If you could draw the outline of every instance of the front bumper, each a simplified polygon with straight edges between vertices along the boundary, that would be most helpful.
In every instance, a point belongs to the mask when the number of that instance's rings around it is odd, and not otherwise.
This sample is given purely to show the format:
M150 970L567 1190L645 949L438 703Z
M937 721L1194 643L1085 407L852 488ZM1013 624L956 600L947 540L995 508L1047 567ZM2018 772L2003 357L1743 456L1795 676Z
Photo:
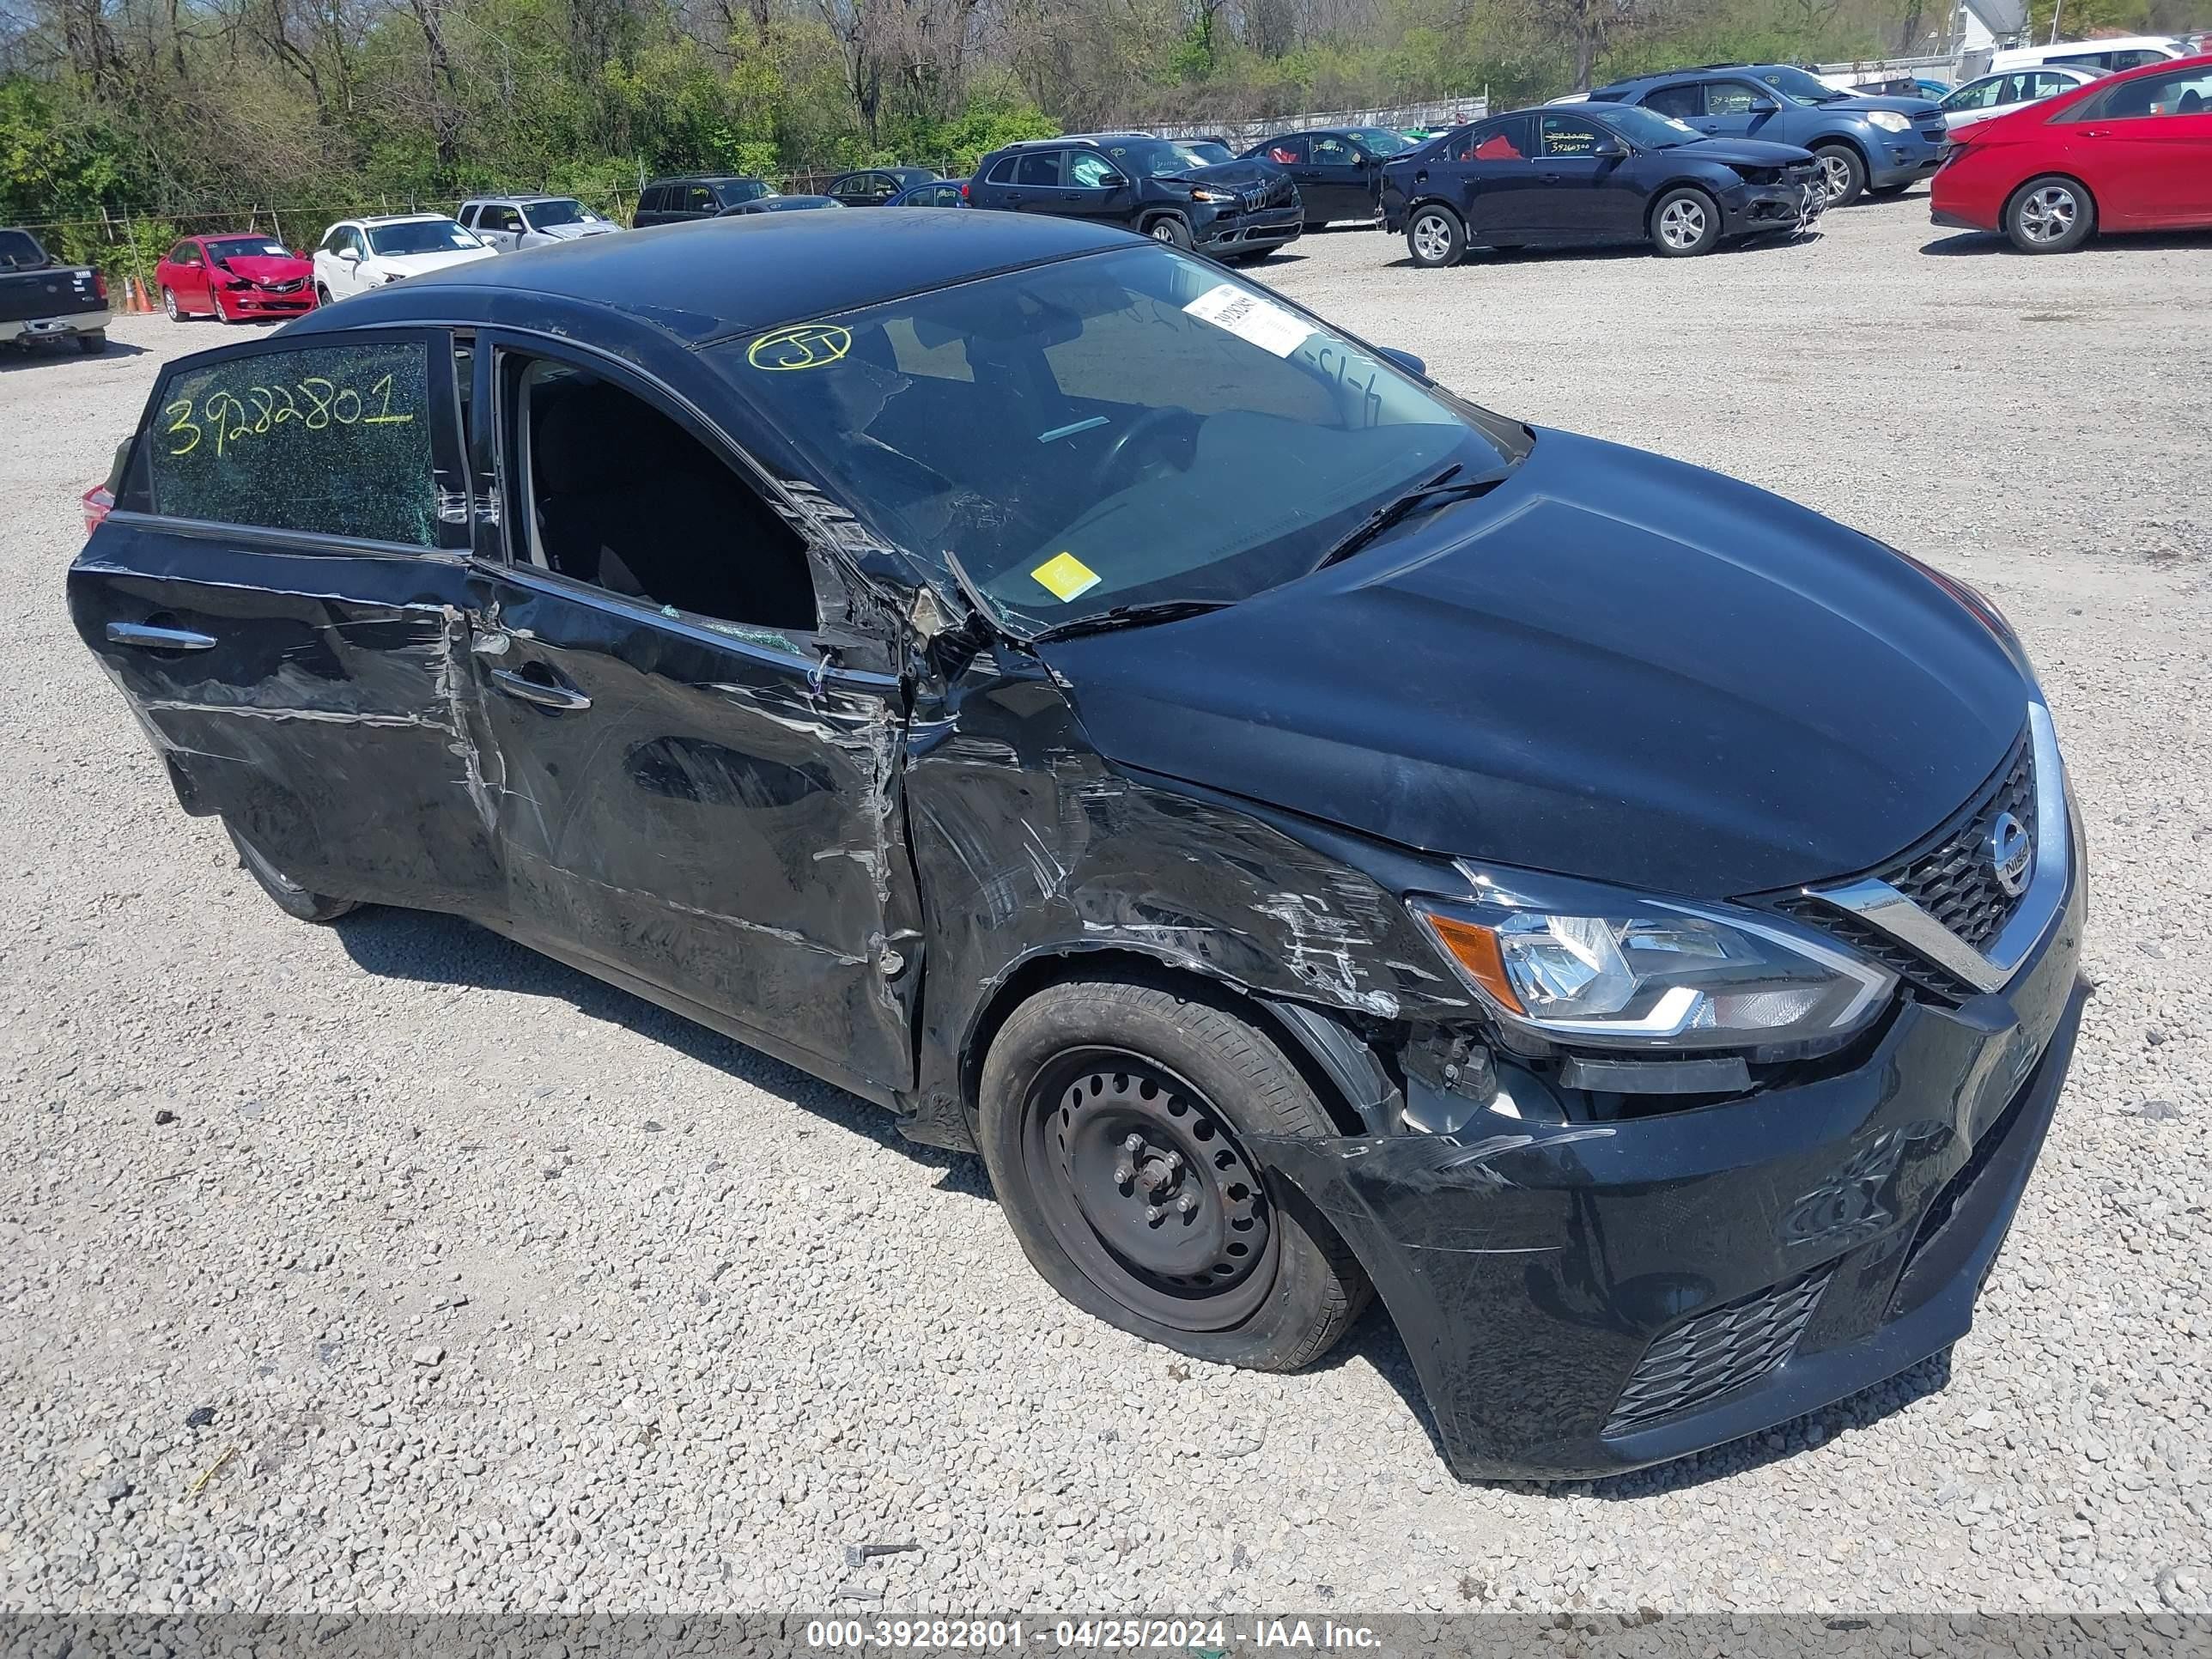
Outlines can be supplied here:
M1281 246L1297 240L1303 229L1303 210L1296 204L1218 216L1193 227L1194 246L1213 254L1236 254Z
M0 343L47 338L66 338L105 330L110 324L110 311L104 306L98 309L41 318L0 321Z
M311 279L298 290L283 295L262 290L219 290L215 298L224 315L235 319L299 316L315 308L316 301Z
M1878 189L1911 184L1935 173L1941 162L1943 140L1913 131L1900 134L1880 134L1880 142L1869 160L1869 183Z
M1812 228L1825 210L1827 199L1816 177L1802 184L1747 185L1726 194L1722 202L1724 237L1795 233Z
M1270 1137L1254 1149L1335 1224L1367 1269L1410 1352L1449 1465L1463 1478L1587 1478L1616 1474L1714 1446L1789 1419L1892 1376L1961 1337L2038 1155L2069 1064L2085 990L2077 978L2084 903L2079 876L2057 923L2007 990L1949 1009L1907 1001L1854 1071L1705 1109L1612 1123L1535 1123L1483 1112L1456 1135L1397 1134L1317 1140Z

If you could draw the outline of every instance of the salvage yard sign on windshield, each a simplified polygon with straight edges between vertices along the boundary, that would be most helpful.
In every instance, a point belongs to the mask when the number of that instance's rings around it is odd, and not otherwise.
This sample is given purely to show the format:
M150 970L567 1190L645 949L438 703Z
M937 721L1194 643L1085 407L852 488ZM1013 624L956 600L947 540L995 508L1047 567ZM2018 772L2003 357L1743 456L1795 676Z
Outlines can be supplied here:
M1288 357L1315 330L1294 313L1231 284L1219 284L1182 307L1187 313L1221 328L1279 357Z

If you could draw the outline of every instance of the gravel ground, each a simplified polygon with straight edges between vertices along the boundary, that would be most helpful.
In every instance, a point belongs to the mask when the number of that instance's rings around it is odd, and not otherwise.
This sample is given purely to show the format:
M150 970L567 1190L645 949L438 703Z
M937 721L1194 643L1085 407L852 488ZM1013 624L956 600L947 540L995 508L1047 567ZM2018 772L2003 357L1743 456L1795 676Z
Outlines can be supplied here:
M1432 1448L1401 1345L1376 1316L1312 1373L1261 1377L1182 1361L1076 1314L1028 1270L970 1161L905 1145L863 1103L457 921L387 912L303 928L260 898L214 823L180 814L145 743L70 629L60 599L76 507L167 356L232 337L213 325L126 319L109 356L0 361L0 599L21 619L0 655L5 1052L0 1109L0 1608L341 1609L1091 1608L2202 1609L2212 1601L2207 1129L2212 1127L2211 507L2212 353L2182 349L2212 306L2212 240L2129 241L2042 260L1929 228L1920 193L1837 214L1817 239L1703 258L1519 257L1421 274L1376 233L1327 233L1268 266L1270 279L1492 405L1729 470L1808 501L1982 585L2015 621L2043 669L2094 842L2094 1000L2057 1126L1972 1334L1949 1358L1781 1431L1632 1478L1548 1488L1455 1483ZM849 1565L848 1547L920 1546Z

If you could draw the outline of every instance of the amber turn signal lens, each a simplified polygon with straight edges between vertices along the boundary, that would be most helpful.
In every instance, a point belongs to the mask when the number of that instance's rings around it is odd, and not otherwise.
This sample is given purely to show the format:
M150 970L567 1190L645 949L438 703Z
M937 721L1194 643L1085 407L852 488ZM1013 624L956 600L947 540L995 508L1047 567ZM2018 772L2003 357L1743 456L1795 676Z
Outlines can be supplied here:
M1517 1015L1526 1012L1507 975L1494 932L1486 927L1425 911L1421 916L1458 964L1502 1006Z

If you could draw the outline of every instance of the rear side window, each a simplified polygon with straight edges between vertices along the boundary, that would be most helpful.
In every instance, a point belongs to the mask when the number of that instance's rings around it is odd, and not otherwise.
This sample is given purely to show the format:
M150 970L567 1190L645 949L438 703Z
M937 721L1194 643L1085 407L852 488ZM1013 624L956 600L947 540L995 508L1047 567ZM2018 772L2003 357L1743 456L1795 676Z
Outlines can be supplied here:
M1307 140L1304 137L1291 136L1277 138L1271 142L1265 153L1267 159L1279 165L1301 165L1305 162L1308 152Z
M664 188L657 185L647 186L642 192L638 202L636 211L642 212L660 210L664 198Z
M1015 163L1018 158L1012 155L1000 158L992 167L986 176L986 183L1005 185L1012 182Z
M1643 100L1644 107L1660 114L1680 119L1697 118L1704 113L1704 89L1702 84L1694 82L1661 88L1652 92Z
M1023 185L1042 186L1057 185L1060 181L1060 152L1030 152L1020 156L1016 182Z
M429 547L439 541L428 344L418 340L320 346L296 350L256 352L177 371L165 382L144 437L149 506L155 514L190 520Z

